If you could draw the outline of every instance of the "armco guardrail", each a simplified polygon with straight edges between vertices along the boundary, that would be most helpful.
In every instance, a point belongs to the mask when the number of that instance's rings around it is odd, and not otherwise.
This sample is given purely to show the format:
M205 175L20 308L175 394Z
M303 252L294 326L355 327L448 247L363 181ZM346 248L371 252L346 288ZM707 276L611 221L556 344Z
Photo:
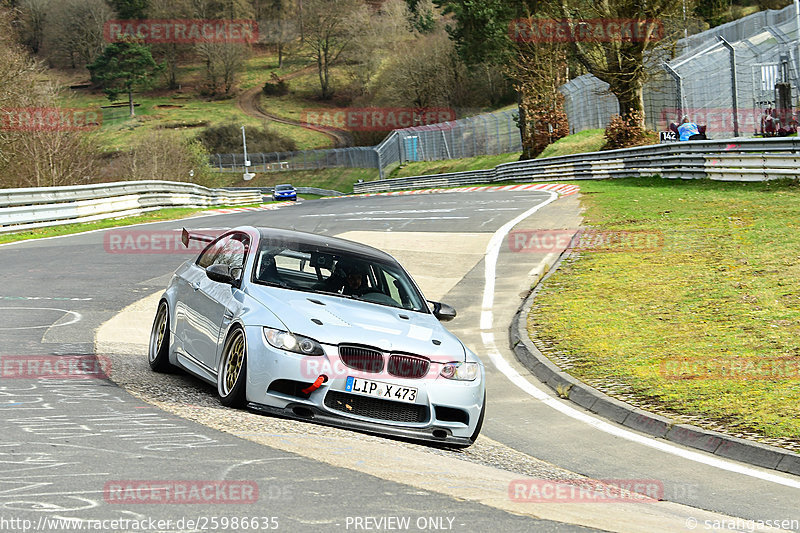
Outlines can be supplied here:
M425 187L443 187L506 181L542 181L596 179L658 175L667 178L693 179L698 178L731 181L760 181L783 178L800 178L800 138L746 139L739 138L722 140L681 142L522 161L502 164L492 169L381 180L355 184L353 192L360 193L389 191Z
M262 202L261 194L256 191L239 191L212 189L189 183L150 180L45 188L0 189L0 233L4 233L40 227L131 215L166 207L203 207L221 205L242 205Z

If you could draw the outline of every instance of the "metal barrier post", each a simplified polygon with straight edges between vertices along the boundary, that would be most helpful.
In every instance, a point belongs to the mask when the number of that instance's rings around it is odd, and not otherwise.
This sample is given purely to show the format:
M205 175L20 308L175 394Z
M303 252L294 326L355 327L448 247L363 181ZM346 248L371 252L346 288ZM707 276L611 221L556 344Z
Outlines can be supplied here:
M730 58L731 78L732 105L734 137L739 137L738 108L737 74L736 73L736 56L734 47L726 40L721 36L717 36L727 50L728 49Z
M683 113L683 106L682 79L680 75L669 65L665 62L663 66L668 73L673 77L676 83L677 95L677 102L678 120L680 121L682 117Z

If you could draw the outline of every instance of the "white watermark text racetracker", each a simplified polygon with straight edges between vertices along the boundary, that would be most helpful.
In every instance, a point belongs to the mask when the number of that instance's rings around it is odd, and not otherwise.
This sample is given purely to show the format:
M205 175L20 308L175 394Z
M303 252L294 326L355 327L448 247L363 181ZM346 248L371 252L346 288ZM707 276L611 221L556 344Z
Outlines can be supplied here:
M210 531L214 532L225 531L240 531L244 530L257 531L278 530L280 526L279 518L274 516L222 516L200 515L187 517L163 519L150 517L137 518L87 519L40 516L38 520L0 515L0 531L14 531L20 533L36 531L50 532L67 531L112 531L145 532L177 530Z
M407 516L347 516L344 525L346 530L376 531L443 530L450 530L454 529L454 525L455 517L449 516L421 516L417 517Z

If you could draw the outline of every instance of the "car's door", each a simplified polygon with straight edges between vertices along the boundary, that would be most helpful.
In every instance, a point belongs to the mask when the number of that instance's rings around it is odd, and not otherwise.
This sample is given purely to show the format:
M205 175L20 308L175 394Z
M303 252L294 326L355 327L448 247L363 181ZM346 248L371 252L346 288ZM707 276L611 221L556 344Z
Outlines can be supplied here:
M216 373L216 358L221 332L226 329L239 305L235 297L239 289L226 283L213 281L206 275L206 268L216 264L242 268L243 270L249 246L249 237L243 233L235 233L225 236L211 245L200 256L195 264L187 270L184 277L186 282L178 296L184 307L182 315L184 322L179 332L184 349L191 358L208 372Z

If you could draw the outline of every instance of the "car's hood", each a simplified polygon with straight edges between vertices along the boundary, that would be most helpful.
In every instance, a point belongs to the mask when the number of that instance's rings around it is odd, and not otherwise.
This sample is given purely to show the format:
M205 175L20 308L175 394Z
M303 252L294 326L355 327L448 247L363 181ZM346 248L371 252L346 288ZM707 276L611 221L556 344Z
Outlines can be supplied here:
M464 348L460 341L451 333L431 314L410 311L341 297L262 286L251 286L250 295L269 308L285 325L288 330L294 333L310 337L324 344L358 344L376 347L384 351L398 351L421 355L440 362L461 361L465 359Z

